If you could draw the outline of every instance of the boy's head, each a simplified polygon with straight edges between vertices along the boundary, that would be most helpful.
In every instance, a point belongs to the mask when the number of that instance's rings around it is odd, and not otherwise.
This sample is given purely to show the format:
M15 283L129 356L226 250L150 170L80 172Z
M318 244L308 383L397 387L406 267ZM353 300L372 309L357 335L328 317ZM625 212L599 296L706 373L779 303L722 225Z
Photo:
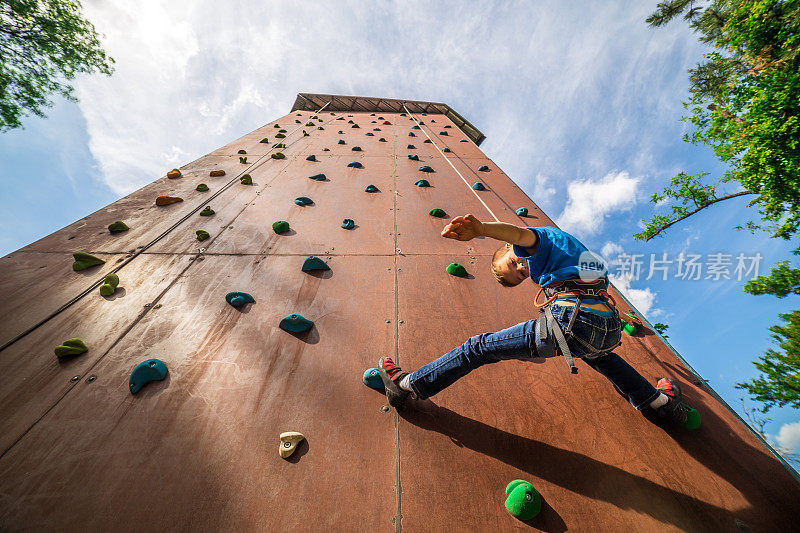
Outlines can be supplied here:
M494 253L492 260L492 272L500 284L504 286L511 287L516 286L529 277L527 260L519 258L514 254L512 244L506 243Z

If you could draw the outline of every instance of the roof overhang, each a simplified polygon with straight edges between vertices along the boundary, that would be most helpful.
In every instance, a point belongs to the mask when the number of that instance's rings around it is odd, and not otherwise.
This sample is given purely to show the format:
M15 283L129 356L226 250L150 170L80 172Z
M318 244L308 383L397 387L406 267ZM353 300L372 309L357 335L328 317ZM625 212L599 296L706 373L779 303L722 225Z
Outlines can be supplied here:
M382 112L390 112L397 113L405 111L404 106L412 113L442 114L451 119L476 145L480 145L486 137L481 132L448 105L443 103L397 99L306 93L299 93L291 110L317 111L325 105L325 111Z

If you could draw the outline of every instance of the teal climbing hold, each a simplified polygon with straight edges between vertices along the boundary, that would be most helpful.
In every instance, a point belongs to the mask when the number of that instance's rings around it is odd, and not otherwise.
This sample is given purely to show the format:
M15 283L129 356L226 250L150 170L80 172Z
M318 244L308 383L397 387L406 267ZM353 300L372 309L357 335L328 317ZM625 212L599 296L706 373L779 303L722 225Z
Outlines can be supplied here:
M374 136L374 134L370 132L368 132L364 135L367 136Z
M412 144L408 144L407 147L407 149L416 149L416 147Z
M362 377L362 380L365 385L375 390L384 390L384 385L377 368L370 368L365 371Z
M421 166L418 170L422 172L429 173L435 172L434 171L432 168L432 167L426 165L425 166Z
M109 273L105 278L103 284L99 287L99 291L102 296L109 296L113 294L118 286L120 281L118 275L114 273Z
M526 217L528 214L528 209L525 207L521 207L516 210L516 214L521 217Z
M421 128L417 125L413 125L415 126L412 126L412 129L418 130Z
M351 219L344 219L341 225L342 228L347 229L353 229L355 224L353 220Z
M313 204L313 202L310 198L306 197L299 197L294 200L294 201L296 205L303 206Z
M289 231L290 227L288 222L284 221L277 221L272 224L273 231L274 229L275 233L283 233Z
M228 303L234 307L239 307L248 303L255 303L254 298L248 293L244 292L234 291L226 294L225 299Z
M353 124L350 128L357 129L361 127L357 124Z
M406 113L400 113L399 117L400 116L405 117L406 115Z
M374 120L372 121L370 122L372 123L376 123L378 122Z
M202 241L207 239L210 238L210 234L206 231L202 230L197 230L196 233L197 239L198 241Z
M109 225L108 229L110 233L117 233L127 231L130 229L124 222L120 221L116 221Z
M423 113L425 112L421 113L422 116L427 116L427 113Z
M452 128L452 126L450 125L445 125L444 128L447 129Z
M430 183L426 180L425 179L421 179L417 181L416 180L415 185L418 187L430 187Z
M202 192L206 192L210 189L209 188L206 184L202 183L200 183L196 188L197 191Z
M329 265L319 257L311 255L306 258L303 263L301 270L305 272L316 270L330 270Z
M448 132L446 131L440 131L439 134L441 136L448 136Z
M468 275L466 269L461 265L457 263L452 263L446 267L446 271L450 274L454 276L461 277L465 277Z
M351 151L358 152L362 151L361 147L357 146L353 146L351 149Z
M429 215L434 217L443 218L447 216L445 211L439 208L434 208L429 211Z
M409 160L419 161L419 156L415 154L408 154L408 156L407 156Z
M363 166L360 162L356 161L350 163L346 166L353 168L363 168Z
M137 393L143 386L150 382L164 380L167 374L167 368L165 363L158 359L149 359L137 365L130 376L129 383L130 392L133 394Z
M481 182L477 182L472 185L472 189L479 191L484 191L487 189L486 188Z
M315 155L312 154L312 155L307 156L306 159L307 161L311 161L313 162L317 161Z
M483 165L478 168L478 171L487 172L490 170L488 166L487 165Z
M462 139L458 142L468 142L468 140L466 139Z
M80 271L89 268L93 266L100 265L105 263L105 261L99 258L87 253L83 252L74 252L73 256L75 260L72 265L73 271Z
M312 328L314 324L313 321L307 319L299 314L289 314L280 321L279 326L282 329L289 332L298 333L305 332Z
M435 123L436 122L435 119L431 119L431 123Z
M325 181L326 179L326 175L322 173L314 175L308 177L311 179L317 181Z
M369 184L365 189L365 193L366 192L370 193L379 192L379 189L375 186L373 184Z
M379 128L373 128L372 132L373 131L379 131L377 132L383 131Z
M419 125L423 125L425 124L424 121L418 121L417 125L418 124Z
M341 134L343 134L343 132L344 131L340 130L336 133Z
M410 137L414 137L416 136L413 132L409 132L408 136Z
M377 141L382 142L387 142L385 138L379 138L379 140Z
M444 147L442 151L446 153L451 152L451 151L448 147Z
M529 482L522 480L513 480L505 489L506 497L505 506L509 513L516 518L523 521L529 520L538 515L541 509L541 496Z
M338 142L339 145L343 145L347 143L343 140L341 138Z
M423 143L427 143L429 144L433 142L429 139L427 139L423 141Z
M65 341L60 345L55 348L55 355L59 358L67 358L79 355L88 351L88 348L82 340L78 338L72 338Z
M352 120L348 120L347 123L352 124L354 124L354 121Z

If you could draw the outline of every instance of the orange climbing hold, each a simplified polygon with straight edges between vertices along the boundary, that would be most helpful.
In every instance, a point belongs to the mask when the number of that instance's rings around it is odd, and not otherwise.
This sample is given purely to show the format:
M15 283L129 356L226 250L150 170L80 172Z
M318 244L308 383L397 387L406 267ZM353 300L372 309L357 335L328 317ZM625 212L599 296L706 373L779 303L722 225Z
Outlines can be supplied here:
M182 175L179 169L173 169L167 173L167 177L170 179L174 179L182 177Z
M184 201L179 197L163 196L159 196L156 200L156 206L164 206Z

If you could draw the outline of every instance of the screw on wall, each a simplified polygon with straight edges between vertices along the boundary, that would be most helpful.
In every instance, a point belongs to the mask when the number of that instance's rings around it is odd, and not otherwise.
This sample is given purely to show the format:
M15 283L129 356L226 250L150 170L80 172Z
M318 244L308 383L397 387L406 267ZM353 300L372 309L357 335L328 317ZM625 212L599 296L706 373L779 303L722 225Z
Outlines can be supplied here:
M74 376L69 380L72 382L76 382L80 380L80 376L78 375Z
M94 382L97 378L97 376L93 374L86 379L86 383L90 383Z

